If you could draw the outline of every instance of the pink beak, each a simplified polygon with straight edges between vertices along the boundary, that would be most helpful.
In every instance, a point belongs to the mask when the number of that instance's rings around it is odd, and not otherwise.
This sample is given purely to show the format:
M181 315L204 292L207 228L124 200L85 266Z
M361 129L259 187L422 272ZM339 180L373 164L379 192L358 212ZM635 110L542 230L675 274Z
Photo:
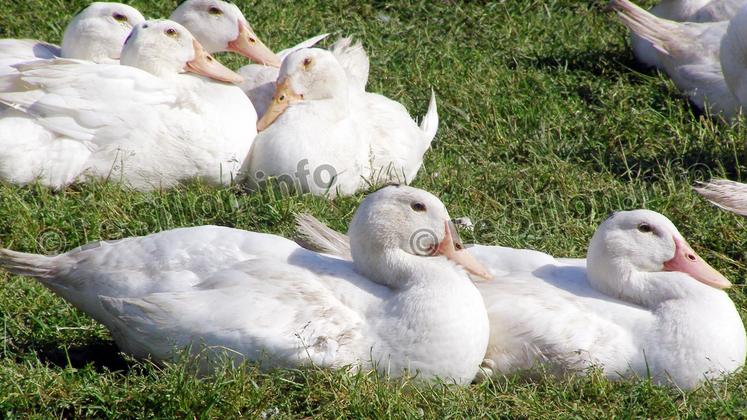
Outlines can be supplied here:
M486 268L473 257L468 251L461 249L457 250L455 244L459 241L455 241L456 232L451 231L455 228L448 220L445 224L445 232L444 239L438 245L434 253L436 255L442 255L460 265L468 272L489 281L492 277Z
M675 254L672 259L664 263L664 270L682 272L705 284L718 289L722 289L729 288L732 284L719 272L713 268L701 258L695 252L683 238L673 237L675 244Z

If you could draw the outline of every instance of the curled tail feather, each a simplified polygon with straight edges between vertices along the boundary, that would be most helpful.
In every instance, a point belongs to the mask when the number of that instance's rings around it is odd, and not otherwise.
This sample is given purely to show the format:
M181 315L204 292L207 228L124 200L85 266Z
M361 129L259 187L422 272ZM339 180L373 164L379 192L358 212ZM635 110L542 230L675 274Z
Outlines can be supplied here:
M432 88L428 109L420 124L420 128L424 133L427 141L425 145L429 146L437 133L439 122L439 118L437 108L436 98L434 90Z

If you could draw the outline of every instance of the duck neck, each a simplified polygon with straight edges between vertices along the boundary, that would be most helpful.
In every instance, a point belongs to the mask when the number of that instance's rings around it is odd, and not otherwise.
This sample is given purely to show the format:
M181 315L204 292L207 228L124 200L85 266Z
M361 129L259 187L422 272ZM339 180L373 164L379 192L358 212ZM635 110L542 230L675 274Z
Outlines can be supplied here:
M317 99L310 101L301 102L300 105L309 104L315 108L315 115L334 123L342 120L346 118L350 115L349 100L346 89L341 91L338 91L329 97L322 99Z
M652 309L667 301L683 299L693 300L706 299L723 292L701 283L684 273L662 271L650 272L640 271L625 263L614 263L604 267L596 267L589 263L589 281L593 288L606 295L633 304Z
M356 271L375 282L397 290L401 290L421 284L436 285L441 282L450 281L459 282L458 277L464 277L465 282L469 282L467 275L459 271L455 265L442 257L428 257L412 255L398 248L390 249L379 252L362 252L351 245L351 251L353 258L353 263Z

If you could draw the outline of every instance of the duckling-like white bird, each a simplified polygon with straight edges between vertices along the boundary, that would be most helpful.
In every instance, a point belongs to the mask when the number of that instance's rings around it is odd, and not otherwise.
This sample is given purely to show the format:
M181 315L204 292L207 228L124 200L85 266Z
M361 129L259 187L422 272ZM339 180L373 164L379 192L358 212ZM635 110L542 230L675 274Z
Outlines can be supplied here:
M238 53L263 66L280 67L280 60L257 36L242 12L236 5L220 0L186 0L173 11L169 19L182 25L189 30L196 39L201 43L208 53L213 54L221 52L233 52Z
M192 345L195 352L207 346L210 351L231 350L230 356L263 362L264 367L292 367L309 364L334 368L349 366L379 370L396 377L408 371L424 379L439 377L468 385L477 372L487 347L488 321L482 299L464 270L485 272L464 250L458 250L445 206L432 194L404 186L383 188L364 199L350 224L352 263L304 250L293 242L277 236L212 226L179 229L113 242L97 242L54 257L20 253L7 250L0 251L0 265L13 272L37 278L42 284L107 326L121 349L138 357L150 357L158 361L173 359L174 350ZM427 232L424 238L412 241L421 232Z
M747 4L747 0L664 0L649 10L650 14L665 20L677 22L718 22L731 19L743 5ZM632 46L635 57L644 64L652 67L663 68L662 61L651 42L641 37L634 32L631 37Z
M0 39L0 74L16 72L11 66L25 62L43 59L68 58L87 60L99 63L118 63L123 44L133 27L141 23L145 20L141 13L133 7L120 3L96 2L91 4L80 12L69 22L64 33L61 47L37 40L21 39Z
M251 185L261 184L269 177L274 177L297 190L314 194L349 195L372 183L386 182L390 180L411 182L422 163L422 158L437 130L438 120L434 97L428 112L419 128L400 104L378 95L369 95L364 92L351 93L350 80L333 54L322 49L304 49L292 53L283 61L272 104L258 123L258 135L251 153L246 173Z
M211 57L184 27L172 21L150 21L136 26L122 49L121 66L59 59L19 66L19 73L0 78L0 101L13 108L0 114L0 179L24 185L37 179L44 185L59 188L87 176L121 181L140 190L163 187L198 178L217 184L230 182L245 158L256 134L256 112L239 87L184 73L194 73L222 81L238 83L242 79Z
M617 11L620 18L634 33L644 38L653 45L661 61L661 66L679 87L701 111L707 109L714 114L721 114L727 118L732 118L741 112L740 91L744 74L747 70L743 65L746 52L742 40L745 35L744 23L747 22L747 8L728 21L709 23L680 23L657 18L627 0L612 0L609 7Z
M609 378L651 375L656 382L691 389L708 379L717 379L740 369L744 365L747 341L743 324L734 304L723 290L732 284L696 254L671 222L661 214L646 210L617 212L603 222L590 242L587 259L556 259L549 255L536 251L477 245L469 248L470 253L488 269L494 281L476 283L485 301L490 321L491 336L482 375L511 373L533 368L541 364L560 374L583 373L592 366L599 366ZM308 243L331 254L347 258L347 239L307 215L298 224Z

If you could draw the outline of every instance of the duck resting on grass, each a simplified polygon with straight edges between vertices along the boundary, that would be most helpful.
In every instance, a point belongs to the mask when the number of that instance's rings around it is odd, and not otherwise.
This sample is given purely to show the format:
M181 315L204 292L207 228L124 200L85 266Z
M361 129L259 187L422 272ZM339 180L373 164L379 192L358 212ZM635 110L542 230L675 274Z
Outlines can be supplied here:
M650 376L657 383L692 389L709 380L716 380L741 369L744 364L747 341L743 324L734 304L724 290L731 286L730 282L695 253L670 220L658 213L647 210L616 212L599 226L589 245L587 259L558 259L537 251L477 245L468 248L472 255L488 269L494 280L475 283L484 298L490 321L490 341L480 377L521 372L541 365L560 375L585 373L590 367L600 367L609 379ZM350 248L346 237L330 229L312 217L305 215L299 219L299 228L309 246L342 259L348 259Z
M94 61L92 62L114 64L119 63L120 53L123 45L132 28L145 20L141 13L132 7L121 3L96 2L91 4L80 12L70 21L65 30L61 47L37 40L23 39L0 39L0 74L16 72L13 65L25 62L44 59L67 58Z
M610 9L615 10L623 23L634 33L650 42L660 60L660 66L672 79L677 88L683 92L697 108L715 115L721 114L727 120L735 117L741 113L742 106L747 100L744 76L747 69L743 64L747 55L743 40L747 34L747 9L743 9L730 20L710 23L680 23L658 18L627 0L612 0L609 5Z
M334 54L322 49L310 48L296 51L285 58L281 67L272 104L257 124L258 134L248 160L248 164L242 171L251 187L256 188L271 178L282 180L289 177L288 187L297 191L333 197L337 195L349 195L369 186L391 182L410 182L415 176L438 128L438 119L435 97L432 93L427 113L419 127L411 118L402 105L382 96L361 91L359 83L354 84Z
M427 192L405 186L388 186L365 197L351 221L349 233L352 261L345 261L302 249L294 242L278 236L215 226L185 228L111 242L96 242L53 257L0 250L0 265L13 273L34 277L42 284L107 327L121 350L137 357L162 361L171 360L186 346L203 355L225 352L238 360L255 360L263 367L295 367L312 364L322 367L376 369L396 377L408 372L424 379L439 378L468 385L477 373L488 343L488 320L482 299L467 273L486 276L485 270L460 245L446 209L439 199Z
M700 23L725 21L731 19L743 5L747 4L747 0L661 0L659 4L650 9L648 13L661 19L676 22L691 22ZM663 68L661 59L652 43L633 32L631 38L632 48L636 59L647 66L652 67Z
M243 79L213 58L183 26L168 20L147 21L135 27L122 50L121 65L101 64L63 59L32 62L18 67L18 73L0 77L0 101L10 108L0 114L0 179L17 184L36 182L57 189L88 177L118 181L139 190L166 188L196 179L212 184L227 184L235 176L249 151L256 133L256 114L250 101L237 86L225 82L240 83Z

